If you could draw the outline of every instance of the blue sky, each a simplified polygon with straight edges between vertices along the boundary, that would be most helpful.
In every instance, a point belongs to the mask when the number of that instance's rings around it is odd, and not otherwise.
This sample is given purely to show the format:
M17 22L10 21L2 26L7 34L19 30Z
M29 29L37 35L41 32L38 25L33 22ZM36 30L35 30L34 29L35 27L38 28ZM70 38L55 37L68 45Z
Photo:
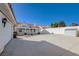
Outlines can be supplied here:
M74 3L71 4L69 4L65 3L67 4L62 3L64 4L58 3L13 3L12 6L14 12L17 22L28 23L30 23L38 25L50 25L52 21L53 22L56 22L64 20L63 21L67 24L65 25L69 25L73 22L75 22L79 24L79 4L75 4L77 3L73 4Z

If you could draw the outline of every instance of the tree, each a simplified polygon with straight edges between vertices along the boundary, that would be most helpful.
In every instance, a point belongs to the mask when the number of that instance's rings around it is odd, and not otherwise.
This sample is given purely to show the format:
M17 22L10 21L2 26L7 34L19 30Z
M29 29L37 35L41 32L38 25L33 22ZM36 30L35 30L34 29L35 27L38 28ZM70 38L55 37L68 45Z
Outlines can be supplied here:
M66 25L64 21L60 21L58 24L58 27L65 27Z
M55 24L51 23L51 27L53 27L53 25Z
M55 23L51 23L51 27L56 28L54 27L58 27L58 23L56 21Z
M78 24L74 22L70 25L73 26L78 26Z
M54 27L58 27L58 23L56 21L54 24Z

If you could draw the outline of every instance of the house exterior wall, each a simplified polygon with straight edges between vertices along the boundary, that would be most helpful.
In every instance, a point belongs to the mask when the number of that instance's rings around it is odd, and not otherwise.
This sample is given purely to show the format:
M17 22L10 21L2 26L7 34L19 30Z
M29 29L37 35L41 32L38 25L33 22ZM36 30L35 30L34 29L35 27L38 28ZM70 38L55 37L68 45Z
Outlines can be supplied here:
M12 36L13 30L13 26L8 22L7 22L5 27L3 26L2 21L2 17L6 17L3 15L1 16L0 17L0 52L2 52L2 50L3 50L5 45L10 41L13 35Z
M8 4L0 4L0 53L2 52L7 43L13 38L13 26L14 26L14 21L13 21L13 18L12 18L13 16L9 13L10 11L9 11L8 6L7 6ZM2 23L2 18L6 18L7 20L5 27L3 26L3 23ZM12 16L12 17L11 16ZM12 21L11 21L12 20Z
M17 35L24 35L26 32L28 36L29 35L34 34L34 35L39 33L40 31L40 29L38 28L25 28L19 27L21 28L16 28ZM23 29L21 32L18 30ZM32 29L32 30L31 31L31 29ZM35 30L35 31L34 32L34 30Z

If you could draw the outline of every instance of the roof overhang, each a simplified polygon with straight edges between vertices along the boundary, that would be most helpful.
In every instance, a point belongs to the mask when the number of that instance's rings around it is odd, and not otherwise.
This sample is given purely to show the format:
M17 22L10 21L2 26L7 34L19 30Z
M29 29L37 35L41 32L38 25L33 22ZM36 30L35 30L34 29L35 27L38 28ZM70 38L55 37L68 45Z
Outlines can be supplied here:
M13 11L10 4L6 3L1 3L0 6L0 10L9 21L14 25L16 24L16 19L14 15Z

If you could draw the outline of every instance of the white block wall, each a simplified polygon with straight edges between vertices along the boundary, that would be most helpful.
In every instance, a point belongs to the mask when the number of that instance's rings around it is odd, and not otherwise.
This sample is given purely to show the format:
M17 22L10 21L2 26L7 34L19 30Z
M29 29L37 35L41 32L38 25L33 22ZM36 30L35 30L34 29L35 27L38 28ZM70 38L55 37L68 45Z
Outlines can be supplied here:
M64 34L64 28L50 28L46 29L49 33L61 34Z
M60 34L65 34L65 29L73 28L77 28L78 30L78 35L79 33L79 26L75 26L73 27L64 27L54 28L50 28L46 29L49 33Z

